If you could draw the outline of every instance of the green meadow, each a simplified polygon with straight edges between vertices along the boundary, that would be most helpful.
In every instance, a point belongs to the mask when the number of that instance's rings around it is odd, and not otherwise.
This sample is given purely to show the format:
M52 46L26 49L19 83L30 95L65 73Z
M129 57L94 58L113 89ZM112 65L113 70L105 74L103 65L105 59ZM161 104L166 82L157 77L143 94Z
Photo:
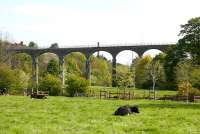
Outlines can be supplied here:
M49 97L45 100L30 99L30 97L24 96L0 96L0 134L190 134L196 134L200 133L200 103L191 103L170 101L136 100L102 100L95 98L76 97L72 98L66 97ZM140 110L140 114L134 114L127 116L114 116L113 113L118 107L125 104L138 105Z

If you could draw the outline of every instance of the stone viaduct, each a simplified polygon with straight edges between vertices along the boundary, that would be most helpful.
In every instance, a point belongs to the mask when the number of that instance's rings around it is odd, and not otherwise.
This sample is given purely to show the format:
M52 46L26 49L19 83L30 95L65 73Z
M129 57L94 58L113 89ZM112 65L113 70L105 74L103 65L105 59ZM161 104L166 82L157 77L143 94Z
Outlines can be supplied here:
M32 80L35 85L38 86L38 58L41 54L48 53L53 53L57 55L59 59L60 71L62 72L60 75L61 80L63 85L65 84L65 80L64 63L64 57L70 53L75 52L79 52L83 54L86 58L86 70L85 74L86 79L90 80L90 75L91 71L90 66L90 56L96 52L100 51L104 51L110 53L112 56L112 85L113 87L116 86L116 58L117 54L125 50L130 50L136 52L140 58L146 51L147 51L151 49L156 49L164 52L168 47L169 46L173 44L147 44L143 45L141 44L133 45L135 44L131 45L125 45L115 46L87 47L83 47L63 48L47 48L43 49L29 48L16 48L18 49L12 48L6 50L10 53L25 53L31 56L32 58Z

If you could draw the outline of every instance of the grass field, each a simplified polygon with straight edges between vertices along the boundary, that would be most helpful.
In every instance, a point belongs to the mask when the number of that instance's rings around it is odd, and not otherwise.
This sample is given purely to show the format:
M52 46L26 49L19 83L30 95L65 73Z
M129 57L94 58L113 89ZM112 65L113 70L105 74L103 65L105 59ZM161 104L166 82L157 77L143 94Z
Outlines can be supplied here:
M88 98L83 98L53 97L49 97L45 100L41 100L31 99L25 96L0 96L0 134L187 134L191 132L196 134L200 133L200 103L191 103L187 104L183 102L161 101L139 100L133 100L129 101L121 100L103 100ZM115 110L120 106L125 104L136 104L139 106L141 113L122 117L112 115Z

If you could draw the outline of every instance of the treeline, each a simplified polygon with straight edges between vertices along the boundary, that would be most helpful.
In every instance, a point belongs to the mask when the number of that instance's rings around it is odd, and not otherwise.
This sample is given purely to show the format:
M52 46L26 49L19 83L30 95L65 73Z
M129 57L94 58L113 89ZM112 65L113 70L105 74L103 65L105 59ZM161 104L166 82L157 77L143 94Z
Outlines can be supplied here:
M133 87L147 89L153 88L154 89L166 89L175 90L185 84L186 84L194 88L200 89L200 17L189 20L187 24L181 26L180 34L182 37L177 44L172 45L164 54L160 54L153 58L149 56L147 56L140 58L134 59L131 66L117 64L117 86L122 87ZM4 88L8 89L13 93L21 92L27 89L31 89L33 86L31 75L32 75L32 61L30 56L26 54L7 54L5 49L11 47L30 47L37 48L38 46L35 42L30 42L27 46L12 44L6 41L0 40L0 89ZM50 53L46 53L39 56L39 88L42 89L48 89L52 95L58 95L62 92L60 77L61 71L60 73L58 58L55 54ZM103 56L90 56L91 66L91 85L100 86L112 86L112 61L108 60ZM70 85L73 80L79 80L84 81L85 74L86 70L85 66L86 58L80 53L75 52L65 56L65 69L66 84ZM57 48L59 47L57 43L53 43L50 48ZM82 85L84 85L83 81Z

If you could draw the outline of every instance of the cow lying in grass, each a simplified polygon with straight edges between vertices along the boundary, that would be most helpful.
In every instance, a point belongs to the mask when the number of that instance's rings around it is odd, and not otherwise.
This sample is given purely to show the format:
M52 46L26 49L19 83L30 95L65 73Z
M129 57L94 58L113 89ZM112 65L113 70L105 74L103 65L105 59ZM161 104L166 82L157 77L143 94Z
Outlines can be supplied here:
M127 115L134 113L139 113L139 109L138 106L134 106L124 105L126 106L122 106L117 109L114 114L114 115L118 115L122 116Z

